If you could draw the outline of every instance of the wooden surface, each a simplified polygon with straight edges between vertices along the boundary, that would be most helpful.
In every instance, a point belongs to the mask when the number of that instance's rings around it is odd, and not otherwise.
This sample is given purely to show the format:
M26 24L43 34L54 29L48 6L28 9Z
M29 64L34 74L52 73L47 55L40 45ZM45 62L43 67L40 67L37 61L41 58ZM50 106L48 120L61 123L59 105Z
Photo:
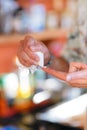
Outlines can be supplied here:
M12 45L10 44L5 44L7 45L3 44L5 45L0 45L0 74L4 73L8 73L14 71L15 71L16 67L15 60L17 52L18 46L17 44Z
M9 43L17 43L21 40L26 36L29 35L37 39L38 40L44 41L58 39L56 38L62 37L60 38L65 37L67 38L70 32L69 30L59 29L54 29L50 30L46 30L38 33L34 33L22 34L18 34L4 35L0 35L0 44L6 43L4 44Z

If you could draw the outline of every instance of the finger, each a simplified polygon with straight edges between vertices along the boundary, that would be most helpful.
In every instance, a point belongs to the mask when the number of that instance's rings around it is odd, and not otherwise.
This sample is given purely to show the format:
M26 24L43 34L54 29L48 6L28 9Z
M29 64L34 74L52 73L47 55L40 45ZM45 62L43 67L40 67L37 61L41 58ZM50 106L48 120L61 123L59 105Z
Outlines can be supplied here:
M77 62L71 62L70 65L69 72L74 72L80 70L87 69L87 65L83 63Z
M21 50L19 51L24 51L28 56L29 57L33 60L37 61L38 62L39 61L39 57L33 52L32 51L30 48L32 44L33 45L35 46L36 49L36 46L34 45L35 43L34 44L34 39L32 38L29 39L29 37L26 37L25 41L26 40L25 42L27 43L22 47L21 46ZM23 43L22 42L22 44L23 44ZM22 49L23 49L24 50L22 50Z
M66 78L67 82L68 81L76 79L83 78L87 77L87 69L86 69L84 70L83 70L76 72L69 73Z
M31 60L27 60L22 57L19 59L19 60L21 64L27 67L30 67L32 65L37 65L37 61L36 63L35 61L30 59Z
M35 52L36 51L38 51L45 52L46 46L45 47L42 43L37 41L37 45L35 47L35 45L30 47L31 50Z
M23 51L19 56L19 60L24 62L22 63L25 64L28 66L29 66L35 62L34 60L30 59L28 55Z
M28 63L22 58L21 57L20 62L23 66L28 67L32 65ZM20 67L20 66L19 65L19 67Z
M86 79L82 79L74 80L68 83L71 85L71 86L83 88L87 88L87 77Z
M77 83L73 84L70 84L70 86L78 88L87 88L87 85L75 84Z
M29 50L31 46L35 46L36 42L36 41L33 37L29 36L26 36L24 40L24 48L29 48Z
M54 70L47 67L43 67L42 69L47 73L61 80L62 80L66 81L66 77L67 73L59 71Z
M31 46L31 48L30 48L33 52L42 52L44 54L44 58L46 63L46 58L48 62L48 59L50 59L50 54L49 51L46 45L44 45L42 42L38 42L37 46ZM37 59L38 60L38 58ZM47 59L47 58L49 58Z
M70 83L75 84L75 83L81 85L79 84L84 84L85 85L86 84L87 86L87 78L80 78L78 79L77 79L70 81Z
M70 65L69 70L69 74L71 72L75 72L77 69L77 63L75 62L71 62Z
M33 52L27 48L25 48L24 51L28 56L29 58L36 61L37 63L39 60L38 54L37 56L35 53L36 52Z

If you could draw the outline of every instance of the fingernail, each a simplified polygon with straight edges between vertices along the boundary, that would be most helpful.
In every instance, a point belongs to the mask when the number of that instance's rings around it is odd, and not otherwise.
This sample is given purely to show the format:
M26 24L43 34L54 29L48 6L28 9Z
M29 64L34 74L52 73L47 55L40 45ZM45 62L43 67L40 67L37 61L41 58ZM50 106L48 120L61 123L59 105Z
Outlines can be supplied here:
M66 78L67 81L70 81L71 80L71 76L69 74Z
M47 66L43 66L43 68L47 68Z

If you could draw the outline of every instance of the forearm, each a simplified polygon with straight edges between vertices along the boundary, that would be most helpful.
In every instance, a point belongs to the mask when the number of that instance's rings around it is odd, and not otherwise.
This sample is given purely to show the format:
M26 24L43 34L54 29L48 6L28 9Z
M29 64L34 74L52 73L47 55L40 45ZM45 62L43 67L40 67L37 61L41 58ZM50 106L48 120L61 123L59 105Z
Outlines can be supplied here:
M51 58L50 63L49 65L48 63L49 68L51 68L55 70L66 72L68 72L69 66L68 62L62 57L57 58L53 56L53 58Z

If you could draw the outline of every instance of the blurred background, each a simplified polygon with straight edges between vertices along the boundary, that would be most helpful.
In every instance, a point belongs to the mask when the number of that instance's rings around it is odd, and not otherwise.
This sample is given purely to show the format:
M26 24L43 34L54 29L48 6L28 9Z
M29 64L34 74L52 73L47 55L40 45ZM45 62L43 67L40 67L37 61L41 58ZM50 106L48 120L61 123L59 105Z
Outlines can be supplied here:
M57 57L59 61L59 69L64 71L67 67L68 63L72 61L79 61L87 63L87 24L86 20L87 16L87 4L86 0L0 0L0 130L83 130L86 126L87 122L86 121L86 102L87 96L86 94L87 90L83 88L75 88L46 73L42 69L37 69L34 74L30 73L28 70L24 69L19 70L18 66L18 62L16 57L18 48L20 42L26 35L30 35L39 40L45 43L49 49L51 53Z

